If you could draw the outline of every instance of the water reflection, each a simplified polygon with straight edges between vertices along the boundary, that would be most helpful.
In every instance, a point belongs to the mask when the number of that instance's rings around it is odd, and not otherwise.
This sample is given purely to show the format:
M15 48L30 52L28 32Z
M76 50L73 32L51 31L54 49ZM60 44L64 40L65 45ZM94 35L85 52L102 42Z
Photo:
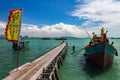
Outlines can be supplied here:
M87 62L83 56L81 58L80 56L79 65L80 67L86 77L86 80L119 80L119 75L118 71L119 69L117 67L118 64L115 62L112 63L106 66L104 70L101 69L88 61Z

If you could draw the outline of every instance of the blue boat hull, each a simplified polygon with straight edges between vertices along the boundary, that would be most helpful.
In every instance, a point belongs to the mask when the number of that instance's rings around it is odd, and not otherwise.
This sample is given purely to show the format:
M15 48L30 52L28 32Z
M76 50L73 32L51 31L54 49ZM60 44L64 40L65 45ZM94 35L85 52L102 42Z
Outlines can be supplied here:
M111 45L107 43L102 42L100 43L96 43L98 44L86 46L85 51L85 55L86 59L90 61L98 66L103 69L104 69L105 66L110 63L113 62L114 55L116 54L117 50Z

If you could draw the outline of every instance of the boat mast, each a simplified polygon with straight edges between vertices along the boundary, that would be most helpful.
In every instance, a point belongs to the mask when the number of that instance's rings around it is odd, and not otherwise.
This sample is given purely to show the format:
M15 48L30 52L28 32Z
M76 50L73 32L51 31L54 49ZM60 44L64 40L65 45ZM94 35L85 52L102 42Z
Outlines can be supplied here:
M82 28L84 29L88 36L91 41L92 39L89 34L87 30L83 27Z

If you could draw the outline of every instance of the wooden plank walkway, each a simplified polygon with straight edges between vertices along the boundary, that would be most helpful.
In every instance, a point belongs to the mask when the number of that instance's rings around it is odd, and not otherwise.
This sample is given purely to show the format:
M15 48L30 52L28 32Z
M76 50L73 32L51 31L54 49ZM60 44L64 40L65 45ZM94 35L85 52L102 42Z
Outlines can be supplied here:
M56 57L60 54L63 49L67 46L67 43L65 42L55 48L48 52L44 55L37 59L32 62L29 62L16 69L15 69L9 73L9 75L5 78L2 80L35 80L39 78L37 77L41 76L39 75L43 73L43 69L47 67L49 66L47 65L51 65L50 64L55 58Z

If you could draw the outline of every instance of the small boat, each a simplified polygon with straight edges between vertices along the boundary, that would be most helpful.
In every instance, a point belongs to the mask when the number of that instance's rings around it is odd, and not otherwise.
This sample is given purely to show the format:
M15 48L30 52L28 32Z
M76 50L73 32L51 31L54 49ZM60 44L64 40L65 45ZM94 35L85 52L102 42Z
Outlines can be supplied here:
M44 37L40 39L44 40L50 40L50 38L48 37Z
M59 38L55 38L55 40L67 40L67 38L65 37L61 37Z
M12 47L15 51L18 50L24 50L29 49L29 42L31 42L26 40L22 40L20 41L18 42L20 43L14 42L13 43Z
M118 56L117 50L116 49L113 45L113 41L110 45L108 38L106 37L107 31L104 33L104 28L102 28L101 31L101 33L99 37L94 33L93 32L93 37L89 43L85 48L85 54L84 55L87 60L88 61L89 61L96 65L100 68L103 69L109 64L113 62L114 55Z

